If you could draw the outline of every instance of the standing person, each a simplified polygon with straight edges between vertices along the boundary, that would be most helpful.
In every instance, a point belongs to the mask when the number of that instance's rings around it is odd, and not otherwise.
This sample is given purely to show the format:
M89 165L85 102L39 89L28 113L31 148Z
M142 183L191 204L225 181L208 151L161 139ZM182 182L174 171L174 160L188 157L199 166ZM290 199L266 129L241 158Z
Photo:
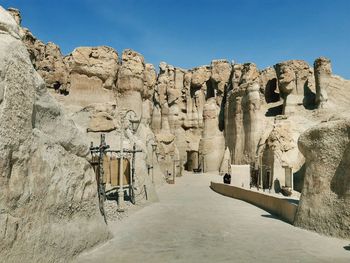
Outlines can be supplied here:
M231 182L231 175L228 173L226 173L223 178L224 183L226 184L230 184Z

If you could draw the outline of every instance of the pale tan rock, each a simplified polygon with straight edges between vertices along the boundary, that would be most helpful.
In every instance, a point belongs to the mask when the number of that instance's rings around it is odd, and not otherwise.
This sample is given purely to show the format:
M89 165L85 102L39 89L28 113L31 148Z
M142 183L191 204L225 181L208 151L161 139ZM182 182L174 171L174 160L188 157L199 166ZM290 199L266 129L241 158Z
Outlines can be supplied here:
M130 49L125 49L122 54L122 64L119 73L118 72L117 89L118 93L122 94L135 91L142 92L144 87L144 76L145 64L144 59L142 55Z
M240 80L235 80L238 85L228 92L227 97L225 123L225 132L226 144L229 148L232 155L232 164L249 164L255 160L257 145L263 130L261 104L259 80L259 72L254 64L248 63L241 67L237 67L238 73L234 73L236 76L240 76Z
M50 41L46 44L36 38L27 28L23 28L19 27L19 34L22 40L25 44L27 48L30 55L31 60L35 69L39 72L40 76L44 79L47 87L54 89L58 92L65 95L69 92L68 77L69 73L62 54L59 47ZM13 16L18 24L19 26L21 22L21 17L20 12L16 9L11 9L10 7L9 11Z
M74 49L70 55L65 58L65 60L69 68L71 74L76 73L74 74L84 75L88 77L92 77L93 76L99 78L103 83L101 88L108 89L114 89L119 67L118 62L118 56L117 52L113 49L104 45L99 47L81 47Z
M303 189L294 225L325 234L345 238L350 238L349 226L350 224L349 210L350 204L350 174L348 168L350 164L350 140L350 124L349 120L337 120L323 123L308 130L300 137L298 145L306 160L306 169Z
M19 39L20 37L20 31L19 24L15 21L17 20L15 12L7 12L1 5L0 8L1 15L0 20L0 33L11 35L14 38Z
M148 63L145 64L144 75L144 90L142 96L145 99L152 99L154 91L155 86L157 81L157 74L153 65Z
M285 167L289 167L296 168L296 165L298 154L297 142L294 140L292 130L293 128L290 121L284 120L275 124L272 130L266 140L264 145L264 149L260 156L263 165L261 169L263 188L271 188L272 191L278 193L281 191L281 187L285 186L292 187L293 185L292 178L286 178L285 171ZM295 171L298 169L292 169Z
M211 63L211 79L218 84L218 90L220 90L223 94L224 90L224 86L223 85L227 84L231 75L232 66L231 65L227 60L223 59L219 60L213 60Z
M268 67L260 72L260 91L263 95L264 93L265 100L263 100L267 103L272 103L281 101L282 99L280 96L279 90L278 88L277 77L275 69L272 67Z
M249 85L252 83L256 83L260 82L258 81L260 74L258 69L254 63L244 63L241 70L241 75L239 83L239 88L244 89Z
M64 61L59 47L52 42L48 42L45 46L44 50L44 54L39 61L36 62L37 68L36 68L41 77L45 80L46 86L55 90L60 93L65 94L69 93L69 88L67 84L68 80L68 69Z
M278 81L278 85L280 93L284 100L283 113L286 114L290 114L296 111L298 106L312 106L313 101L309 101L305 99L305 94L310 93L313 89L314 84L313 71L305 61L299 60L291 60L279 63L274 66L277 74Z
M243 66L242 64L234 64L233 67L233 72L231 82L231 89L234 90L238 90L238 89L241 79L242 74Z
M21 22L22 20L20 11L18 9L10 7L10 8L7 9L7 10L12 16L15 20L17 24L17 25L21 26Z
M189 71L178 68L175 68L175 88L178 90L180 90L180 96L178 100L176 101L180 110L184 115L182 119L182 125L185 118L185 116L187 112L187 107L189 91L186 87L185 82L185 81L189 81L185 79L188 72Z
M211 74L211 70L209 66L201 66L191 70L192 74L191 83L192 86L200 88L210 79Z
M169 132L162 130L162 132L158 134L156 134L156 138L158 143L157 153L158 152L157 156L157 160L160 166L162 172L166 175L173 174L174 170L174 161L176 157L176 152L178 152L175 143L175 136Z
M89 146L84 137L75 126L63 113L61 106L48 94L43 81L33 67L27 50L23 43L17 37L13 37L13 32L18 31L18 26L15 21L6 11L0 8L0 21L2 32L0 36L0 71L6 73L1 76L0 85L4 91L2 98L0 114L0 152L2 157L0 163L0 208L0 233L6 233L0 236L0 254L2 261L9 262L66 262L71 260L73 256L85 249L91 247L108 238L108 232L97 206L97 197L94 172L84 156L88 153ZM60 244L59 247L47 244ZM7 22L10 27L5 27Z
M151 123L152 131L156 134L160 132L161 128L161 110L159 106L157 105L153 105L152 118Z
M232 65L226 60L221 59L223 60L213 60L211 63L211 91L209 91L208 89L206 93L211 92L212 94L207 94L207 98L208 98L212 95L216 96L217 105L221 106L222 99L224 95L225 90L227 87L231 76L232 70Z
M143 56L136 52L130 49L123 50L122 59L122 64L119 70L118 75L116 93L117 91L117 103L119 108L125 110L132 110L136 112L137 118L141 118L142 114L142 94L144 90L144 76L145 64Z
M113 121L113 117L107 113L105 112L100 112L92 116L87 129L87 132L109 132L116 129L116 126Z
M314 69L316 88L316 102L317 106L321 108L325 107L326 102L327 104L328 98L327 91L329 88L332 76L332 74L331 61L328 59L324 57L320 57L315 60L314 65Z
M218 171L220 167L224 153L225 149L225 140L223 134L219 129L218 115L219 111L216 103L215 98L210 98L206 103L204 107L203 115L204 121L204 126L199 146L199 152L203 159L203 168L205 172L214 171Z

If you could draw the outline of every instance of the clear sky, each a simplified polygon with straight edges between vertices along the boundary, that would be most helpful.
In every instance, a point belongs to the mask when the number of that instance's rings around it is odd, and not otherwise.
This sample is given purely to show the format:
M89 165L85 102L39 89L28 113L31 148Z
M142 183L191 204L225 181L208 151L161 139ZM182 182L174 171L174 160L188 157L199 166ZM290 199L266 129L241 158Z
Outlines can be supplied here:
M108 45L116 49L120 55L124 48L131 48L143 54L147 62L152 63L157 67L160 61L164 61L175 66L187 68L210 63L212 59L224 58L241 62L255 62L260 69L288 59L302 59L312 64L315 58L325 55L332 60L334 73L350 79L350 0L153 0L16 0L6 1L0 0L1 5L7 8L11 6L21 9L23 19L22 24L30 29L37 37L45 42L51 41L59 45L64 54L70 53L75 47L82 46Z

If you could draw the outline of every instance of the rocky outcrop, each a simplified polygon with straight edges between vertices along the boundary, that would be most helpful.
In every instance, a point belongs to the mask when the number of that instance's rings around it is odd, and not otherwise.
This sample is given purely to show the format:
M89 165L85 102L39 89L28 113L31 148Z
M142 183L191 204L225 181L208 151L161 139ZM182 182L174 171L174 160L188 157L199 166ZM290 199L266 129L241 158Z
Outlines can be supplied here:
M300 137L298 145L306 160L306 167L304 183L301 198L295 220L295 225L312 230L317 232L344 238L350 238L350 174L349 170L350 162L350 120L335 120L320 124L308 130Z
M180 162L190 170L196 168L203 163L203 157L208 154L200 151L209 148L203 144L205 140L209 142L209 137L204 140L203 136L209 128L205 128L204 119L204 110L206 103L210 100L210 105L212 105L212 100L215 101L215 116L219 115L223 97L229 83L232 69L231 64L225 60L213 60L210 66L202 66L187 70L174 67L163 62L160 65L160 69L154 94L154 104L152 118L152 128L156 134L169 132L175 135L175 143L180 155ZM199 141L203 138L201 149L199 149ZM219 131L219 126L216 124L215 133ZM215 167L220 168L215 159ZM214 122L218 121L219 116L216 116ZM219 144L224 147L222 143Z
M66 100L70 101L69 104L77 104L83 106L87 106L92 103L105 102L110 102L114 101L114 91L116 88L116 81L119 67L118 56L117 52L112 48L104 46L98 47L81 47L74 49L72 53L65 57L64 61L67 66L69 76L67 86L67 91L70 95Z
M71 75L78 74L80 75L84 75L87 77L94 77L98 78L101 82L102 88L110 90L115 89L115 84L119 67L118 62L118 56L117 52L113 49L104 45L99 47L80 47L75 49L69 56L65 57L65 61L69 67L69 71ZM71 76L72 80L73 76Z
M229 164L254 164L262 169L264 185L270 188L272 181L278 180L280 186L291 184L284 167L294 172L294 179L298 177L298 186L302 182L306 166L307 187L313 183L318 190L319 181L314 178L320 171L313 167L315 174L311 175L296 144L301 133L323 120L327 120L336 112L348 113L350 81L332 74L330 61L323 57L316 59L313 70L305 61L297 60L285 61L260 71L253 63L236 64L223 60L213 60L210 64L186 70L161 62L158 75L153 65L146 63L142 55L130 49L124 50L120 61L117 52L109 47L80 47L64 58L58 46L50 42L46 44L35 38L29 30L19 27L22 17L17 9L9 9L14 20L9 16L2 17L0 30L6 38L22 39L29 53L34 68L44 80L49 91L64 107L64 111L72 116L78 129L97 145L101 134L106 132L106 139L113 149L119 149L121 132L122 118L126 111L133 110L141 123L136 134L126 130L122 147L130 149L134 144L144 152L136 154L137 196L146 196L141 192L145 185L149 192L147 197L156 197L153 186L162 183L164 174L171 173L181 174L180 166L191 170L201 168L205 171L219 170L223 173L229 170ZM68 173L61 166L61 160L68 163L68 159L77 164L75 174L79 174L79 181L74 176L69 180L63 180L65 187L61 187L64 191L70 185L80 195L80 184L87 184L83 193L88 193L91 201L95 198L90 190L91 173L83 158L86 148L76 128L66 120L59 106L52 99L41 84L37 84L37 98L32 98L26 89L22 96L29 96L22 105L9 99L8 94L17 99L19 93L7 93L7 85L0 85L0 106L9 104L14 109L25 109L17 115L2 115L4 123L19 119L14 125L14 130L7 131L3 138L16 138L25 144L2 148L4 159L0 162L4 172L14 178L25 166L30 174L23 185L16 179L2 179L7 188L18 189L28 195L27 187L32 191L32 162L41 169L50 174L44 184L49 187L56 184L58 175ZM314 218L320 218L323 225L329 222L307 206L316 203L316 194L305 193L299 223L325 233L324 227L316 228ZM324 203L329 207L328 200L332 201L336 210L349 200L327 196ZM7 213L3 222L17 222L19 211L13 204L14 214ZM303 146L308 163L316 162L311 156L316 156L312 149ZM24 197L11 197L6 190L2 196L12 199L31 203ZM158 145L156 157L153 152L150 138L154 138ZM149 180L152 166L157 171L153 183ZM30 153L27 157L19 158L22 150ZM28 118L32 108L34 108L30 128ZM50 145L46 149L48 161L44 157L43 145ZM336 185L347 180L338 175ZM95 220L94 210L90 209L88 214ZM33 86L30 79L25 79L26 85ZM17 124L24 128L22 132L17 131ZM307 221L305 211L313 216ZM271 177L266 184L267 169ZM31 67L27 74L36 74ZM38 204L46 209L42 199ZM315 141L323 146L322 138ZM4 72L4 83L9 80ZM27 78L24 72L18 78ZM326 148L320 150L326 157ZM50 199L50 193L42 193ZM49 202L51 206L56 207L56 203ZM59 149L53 154L50 149ZM336 226L343 232L345 228ZM16 164L19 159L22 166ZM60 190L52 189L60 194ZM33 204L34 211L37 207Z
M329 89L329 85L331 80L332 74L331 61L328 59L324 57L319 57L321 58L316 59L314 63L315 85L316 83L316 103L318 107L322 108L324 107L328 100L327 89Z
M284 103L283 108L283 114L289 114L294 112L298 110L298 106L304 106L307 108L313 107L315 103L315 100L313 92L314 88L314 84L313 71L305 61L299 60L291 60L282 62L275 65L275 69L277 74L278 84L280 95L283 99Z
M5 10L0 7L0 22L2 33L0 37L0 69L2 73L0 79L0 153L2 157L0 163L0 255L3 261L10 262L67 262L76 254L108 238L108 233L103 219L98 210L95 177L93 170L84 157L88 152L88 145L73 123L65 117L60 105L50 96L46 89L45 84L33 67L26 48L20 39L18 26L15 21Z
M199 146L199 152L203 159L203 168L205 172L218 171L220 167L223 158L225 146L225 140L222 132L219 130L218 115L219 110L216 104L215 98L210 98L204 106L203 113L204 125L202 135Z
M7 9L7 10L14 19L17 24L17 25L21 25L21 21L22 21L21 15L19 10L15 8L11 8L11 7Z
M304 163L304 159L299 152L297 146L297 139L300 135L293 126L291 121L286 118L276 118L272 130L267 131L268 136L263 144L260 144L263 148L261 153L259 153L263 165L262 170L262 179L263 183L266 188L270 188L278 194L283 186L289 187L293 187L293 179L291 175L286 175L286 168L291 168L294 172L299 170Z
M14 8L9 8L8 11L12 16L15 20L18 26L20 36L22 40L26 46L30 56L33 65L40 75L44 80L47 87L54 89L58 92L62 94L67 94L69 88L67 84L68 80L68 70L64 61L64 59L59 47L50 41L46 44L39 40L26 28L21 28L21 15L19 10Z
M261 102L259 88L259 73L255 65L250 63L248 63L241 66L234 66L234 72L233 74L235 78L232 83L233 89L227 93L225 124L225 132L226 144L229 148L232 155L232 162L235 164L245 164L255 161L257 146L262 130L262 114L260 110Z
M116 95L117 93L117 102L119 107L126 110L130 109L134 110L140 119L142 115L142 97L141 95L144 91L144 76L145 64L143 56L132 50L128 49L123 51L122 58L122 64L118 73Z

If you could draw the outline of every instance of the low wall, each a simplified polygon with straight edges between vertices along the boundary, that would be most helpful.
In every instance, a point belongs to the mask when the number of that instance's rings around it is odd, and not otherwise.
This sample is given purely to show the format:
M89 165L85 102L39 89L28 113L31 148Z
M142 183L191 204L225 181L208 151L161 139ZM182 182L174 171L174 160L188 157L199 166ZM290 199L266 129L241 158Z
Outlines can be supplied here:
M250 190L244 189L234 186L211 182L211 189L220 194L242 200L250 203L256 206L265 210L270 213L275 215L279 217L283 220L293 225L295 215L297 210L297 205L292 203L287 200L268 195L262 193L256 192Z

